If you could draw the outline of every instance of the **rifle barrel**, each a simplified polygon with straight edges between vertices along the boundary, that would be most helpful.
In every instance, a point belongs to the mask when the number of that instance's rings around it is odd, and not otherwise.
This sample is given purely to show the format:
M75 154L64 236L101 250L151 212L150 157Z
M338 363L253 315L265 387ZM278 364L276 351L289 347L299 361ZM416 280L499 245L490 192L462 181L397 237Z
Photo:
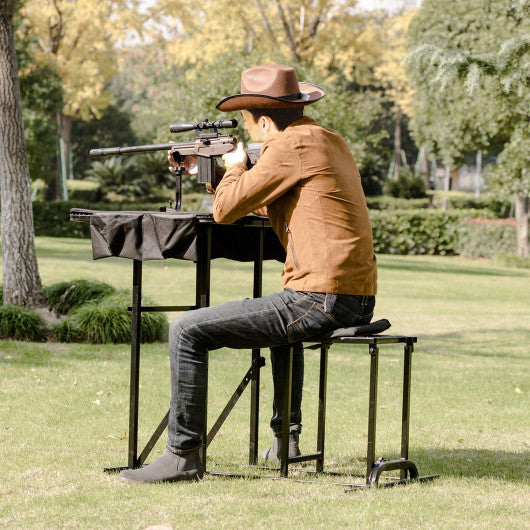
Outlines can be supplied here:
M156 144L135 146L119 147L101 148L91 149L89 153L91 157L126 154L130 153L147 152L162 150L168 150L175 146L179 145L188 146L193 145L193 142L170 142L172 143Z

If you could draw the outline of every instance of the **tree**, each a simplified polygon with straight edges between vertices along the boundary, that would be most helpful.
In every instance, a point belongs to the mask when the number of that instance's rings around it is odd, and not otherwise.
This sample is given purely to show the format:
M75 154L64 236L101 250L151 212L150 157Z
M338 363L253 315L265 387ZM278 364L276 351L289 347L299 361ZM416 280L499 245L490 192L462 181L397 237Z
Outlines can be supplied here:
M3 299L6 304L39 306L44 304L45 300L39 274L34 241L33 218L31 204L30 183L21 106L21 99L15 47L13 16L18 0L6 0L0 4L0 48L3 52L0 56L0 172L1 226L3 270Z
M40 53L35 55L35 59L42 64L52 64L61 81L63 96L63 106L57 114L58 135L60 140L63 181L65 180L71 156L71 129L74 118L89 119L93 116L99 116L101 111L111 102L111 96L107 89L107 84L110 78L117 73L116 44L127 37L133 32L140 32L143 15L139 9L137 0L101 0L97 2L90 0L26 0L23 9L23 14L29 21L29 30L37 37L40 47Z
M359 21L364 17L354 10L358 0L254 0L246 2L234 2L230 0L203 0L192 2L181 0L161 0L155 4L152 11L154 20L167 23L170 16L176 19L172 52L178 64L201 64L215 62L215 56L231 53L235 56L242 52L252 52L258 49L265 58L279 54L292 63L306 63L311 65L317 60L323 60L321 51L330 50L329 43L343 31L341 46L348 46L354 33L353 27L360 27ZM331 54L326 54L326 60L331 60Z
M28 21L22 17L19 8L15 13L15 41L22 101L22 105L30 178L38 178L47 183L56 178L58 169L57 164L57 113L62 107L62 93L60 81L55 70L51 64L42 64L35 61L34 56L39 47L37 40L28 29Z
M393 103L394 125L393 145L394 149L393 170L392 179L397 180L400 166L403 166L402 132L405 116L409 114L412 106L413 94L408 76L403 63L406 53L406 37L409 25L417 10L409 9L395 16L383 20L381 36L382 43L381 56L374 70L374 75L384 88L386 96Z
M411 27L412 50L409 55L410 70L418 96L415 112L415 132L422 142L430 143L432 149L450 161L463 157L465 153L475 149L486 150L499 155L499 165L494 172L497 176L491 183L493 189L502 194L516 193L519 255L529 256L529 194L528 152L530 123L528 112L530 105L530 74L528 66L530 59L530 0L473 0L464 4L455 0L440 3L433 0L424 0L418 16Z

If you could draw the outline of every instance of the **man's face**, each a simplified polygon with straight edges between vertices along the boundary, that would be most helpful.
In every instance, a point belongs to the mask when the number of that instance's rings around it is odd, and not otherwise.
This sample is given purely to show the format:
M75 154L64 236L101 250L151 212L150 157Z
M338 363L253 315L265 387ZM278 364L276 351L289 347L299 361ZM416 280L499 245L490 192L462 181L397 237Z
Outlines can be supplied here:
M261 117L257 122L254 121L254 117L250 112L246 110L240 111L244 121L244 127L248 132L250 137L253 142L262 142L266 140L265 135L265 130L262 122L265 117Z

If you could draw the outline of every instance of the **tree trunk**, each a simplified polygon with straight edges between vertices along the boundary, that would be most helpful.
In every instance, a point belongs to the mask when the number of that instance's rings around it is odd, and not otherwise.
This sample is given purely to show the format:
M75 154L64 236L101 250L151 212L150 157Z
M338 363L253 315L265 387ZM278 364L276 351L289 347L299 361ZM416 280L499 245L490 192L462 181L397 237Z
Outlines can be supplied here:
M401 144L401 130L402 114L402 110L399 104L395 104L395 115L394 138L394 164L393 179L397 181L399 174L399 169L402 165Z
M517 251L519 256L524 257L530 256L530 232L529 228L530 222L530 197L517 197L516 200L515 216L517 221Z
M43 292L36 258L29 172L28 166L21 106L21 99L14 39L13 17L16 1L8 0L0 6L0 92L0 190L1 212L1 232L3 271L3 299L5 304L40 306L46 304Z
M68 200L68 194L66 181L71 177L70 172L71 160L70 162L71 144L71 132L73 121L72 116L65 115L63 112L58 112L57 116L59 143L59 176L61 200Z

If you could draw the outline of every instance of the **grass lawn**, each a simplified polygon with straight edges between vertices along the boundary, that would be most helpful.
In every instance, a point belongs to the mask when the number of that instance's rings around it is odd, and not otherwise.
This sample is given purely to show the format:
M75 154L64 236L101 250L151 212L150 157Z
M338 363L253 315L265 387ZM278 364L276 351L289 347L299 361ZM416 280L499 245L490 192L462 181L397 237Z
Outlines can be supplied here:
M349 493L338 485L262 480L229 479L209 476L197 483L133 486L120 483L115 475L103 473L103 467L124 465L127 460L129 345L46 344L0 341L0 528L140 528L165 523L175 528L277 528L356 527L443 528L530 528L530 271L497 267L488 262L450 257L379 256L379 291L375 318L389 318L392 332L419 336L413 359L410 455L422 474L441 474L432 483ZM354 349L336 345L331 349L328 379L327 443L328 469L339 466L363 473L367 427L368 355L365 348ZM64 279L86 278L103 280L121 288L131 288L132 262L113 258L92 262L89 240L37 238L40 271L45 286ZM378 426L376 456L398 457L400 441L401 346L383 346L379 371ZM166 344L153 344L142 347L140 411L140 446L144 444L167 409L170 394ZM194 296L194 264L168 260L144 265L144 294L159 304L192 303ZM248 368L249 353L223 349L210 355L209 415L213 421ZM248 456L248 420L249 398L246 391L209 449L209 462L245 463ZM251 295L252 265L215 260L212 272L212 304ZM302 451L315 449L318 352L307 350ZM269 423L272 388L267 352L267 365L262 372L260 432L260 452L270 442ZM264 293L279 289L280 263L265 264ZM155 457L163 450L165 435L154 450Z

